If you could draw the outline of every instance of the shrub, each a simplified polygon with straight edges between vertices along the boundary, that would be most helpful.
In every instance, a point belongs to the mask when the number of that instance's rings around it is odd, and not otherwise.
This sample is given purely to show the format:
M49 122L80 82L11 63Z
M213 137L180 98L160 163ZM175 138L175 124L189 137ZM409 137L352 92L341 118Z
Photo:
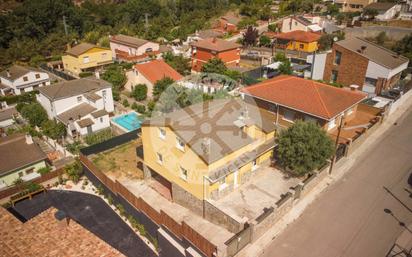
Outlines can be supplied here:
M83 172L81 163L79 162L81 161L76 160L74 163L66 165L65 168L65 172L70 180L71 180L75 183L78 183L79 179L80 181L80 176L81 176Z
M132 109L133 109L137 112L142 114L145 113L146 109L147 108L143 105L140 105L135 103L132 105Z
M119 211L119 214L123 217L125 217L125 213L126 214L124 206L120 204L117 204L116 207Z
M85 147L84 146L80 141L74 141L73 143L69 144L68 144L65 146L68 151L73 154L79 154L81 148Z
M133 89L131 93L131 95L135 100L140 101L145 100L147 97L147 92L148 90L146 85L144 84L137 84Z
M122 103L124 107L129 107L130 105L127 99L124 99Z
M67 132L66 128L64 124L60 122L56 122L55 120L48 120L44 122L41 125L42 130L45 135L55 140L60 139L63 137L65 137Z
M98 185L96 188L96 191L98 195L103 195L104 193L104 189L102 185Z
M109 204L112 205L114 201L113 202L113 197L109 194L107 198Z
M113 137L114 136L113 133L110 128L92 134L85 137L85 142L89 145L93 145L107 140Z
M44 168L40 168L37 172L42 175L43 175L50 172L51 170L51 168L49 167L42 167Z
M40 104L36 102L36 103L25 104L25 105L21 107L21 111L20 112L22 116L26 119L27 119L31 126L36 126L40 127L42 123L48 120L47 112L45 110Z
M80 74L79 72L79 77L82 78L88 77L93 75L93 73L91 72L81 72Z

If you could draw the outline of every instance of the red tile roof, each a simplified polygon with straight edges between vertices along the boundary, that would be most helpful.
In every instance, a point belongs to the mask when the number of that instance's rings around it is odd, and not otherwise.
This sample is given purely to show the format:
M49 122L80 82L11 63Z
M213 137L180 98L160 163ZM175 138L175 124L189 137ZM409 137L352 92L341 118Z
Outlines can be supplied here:
M145 63L135 64L135 69L139 72L153 84L154 84L159 80L164 79L162 78L168 77L176 81L177 81L183 78L183 76L181 75L165 62L162 60L153 60Z
M367 97L367 94L359 91L353 91L346 89L338 88L314 81L296 77L283 75L245 88L241 90L245 94L293 109L299 111L310 114L323 119L330 120Z
M208 38L206 39L195 42L194 41L191 45L195 47L209 50L214 51L220 52L229 50L236 49L241 47L241 45L233 42L217 38Z
M294 31L289 32L285 33L280 33L276 35L274 35L274 38L281 39L290 40L308 43L312 42L317 41L320 39L321 35L316 33L303 31L301 30L296 30Z

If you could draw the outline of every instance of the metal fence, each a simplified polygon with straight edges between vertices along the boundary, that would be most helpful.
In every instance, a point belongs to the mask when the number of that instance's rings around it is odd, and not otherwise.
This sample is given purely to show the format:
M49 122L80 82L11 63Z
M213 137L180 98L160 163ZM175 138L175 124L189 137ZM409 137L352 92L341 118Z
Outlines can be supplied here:
M61 71L59 71L49 67L45 64L41 64L40 67L45 70L63 79L68 80L73 80L77 79L77 78Z

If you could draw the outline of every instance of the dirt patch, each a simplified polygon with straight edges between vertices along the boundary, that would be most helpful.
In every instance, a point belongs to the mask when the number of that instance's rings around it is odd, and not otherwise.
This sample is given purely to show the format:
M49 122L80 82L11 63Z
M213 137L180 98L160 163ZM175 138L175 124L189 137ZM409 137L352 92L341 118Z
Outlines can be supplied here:
M143 172L136 167L137 163L136 148L139 144L134 140L128 143L115 147L115 148L102 153L100 153L92 157L93 162L100 170L113 179L143 179Z

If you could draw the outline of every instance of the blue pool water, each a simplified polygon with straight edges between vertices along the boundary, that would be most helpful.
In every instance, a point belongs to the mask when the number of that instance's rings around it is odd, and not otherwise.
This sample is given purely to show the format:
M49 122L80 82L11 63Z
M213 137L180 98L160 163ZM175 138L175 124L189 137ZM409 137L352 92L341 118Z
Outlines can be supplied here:
M129 131L135 130L141 127L141 124L142 122L137 114L133 112L114 118L112 121Z

